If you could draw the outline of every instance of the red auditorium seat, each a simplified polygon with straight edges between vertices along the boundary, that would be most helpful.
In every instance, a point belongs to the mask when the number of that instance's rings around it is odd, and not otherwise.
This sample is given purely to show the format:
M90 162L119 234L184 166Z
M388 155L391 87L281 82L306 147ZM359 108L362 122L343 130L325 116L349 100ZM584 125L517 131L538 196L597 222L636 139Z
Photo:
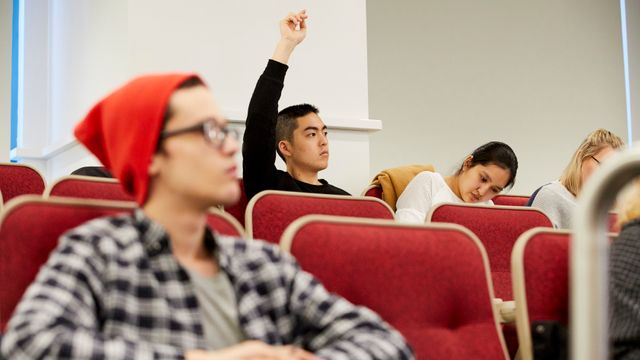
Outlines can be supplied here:
M6 163L0 163L0 189L4 203L19 195L31 194L35 194L39 195L43 193L45 187L45 183L44 179L38 170L30 166L22 164Z
M487 250L496 296L504 300L512 300L511 271L510 261L512 248L519 236L527 230L536 227L553 227L551 222L543 212L534 208L515 206L489 206L462 204L440 204L435 206L427 216L428 222L437 222L454 223L464 226L473 232L480 240Z
M135 201L134 197L125 192L125 191L116 179L94 177L85 176L71 175L60 178L48 186L44 194L45 197L57 196L108 200Z
M125 212L131 212L135 205L122 202L115 202L88 200L81 202L71 199L45 199L31 195L18 198L8 203L0 218L0 331L3 331L16 305L29 284L33 281L41 265L45 263L51 251L57 246L59 237L68 230L94 218Z
M527 230L536 227L547 227L552 228L552 223L546 215L538 209L521 206L488 206L465 204L440 204L435 206L427 217L428 221L437 222L455 223L464 226L473 232L480 240L487 250L496 297L505 301L513 301L510 262L512 249L519 236ZM516 330L512 324L506 324L503 329L510 355L514 356L518 348Z
M221 234L230 236L241 237L245 238L245 232L243 228L237 220L228 214L220 210L214 208L210 208L208 215L207 222L210 228L215 229L215 231Z
M370 185L362 192L361 196L365 196L374 197L380 199L382 199L382 187L378 185Z
M297 220L288 227L282 239L281 246L297 258L302 268L318 277L328 290L343 296L353 303L369 307L400 331L412 346L418 359L505 359L507 355L498 320L492 304L493 293L486 254L478 239L470 232L460 226L450 224L406 225L384 220L360 219L331 216L308 215Z
M569 266L570 232L566 230L559 230L544 228L534 228L522 234L514 246L512 258L513 291L516 303L516 325L520 349L519 353L522 360L532 360L531 322L545 320L556 321L563 325L568 327L569 305Z
M4 329L16 305L26 288L34 279L41 265L45 263L50 253L57 245L59 237L66 231L94 218L132 211L136 205L132 202L78 199L58 197L46 199L31 195L26 195L15 199L7 204L0 218L0 332ZM222 234L233 236L244 236L242 228L232 217L216 209L211 209L207 220L210 227Z
M248 202L244 189L243 179L238 179L240 190L241 195L239 201L235 205L229 206L224 207L224 211L232 215L243 227L245 224L245 213Z
M370 197L358 197L302 193L268 190L259 193L250 200L247 207L245 223L247 234L250 238L265 240L277 244L282 233L289 224L302 216L312 214L320 214L371 218L386 219L393 219L393 213L389 206L381 200Z
M504 194L506 195L499 195L495 196L492 200L495 205L514 206L526 206L530 196L520 195L510 195Z

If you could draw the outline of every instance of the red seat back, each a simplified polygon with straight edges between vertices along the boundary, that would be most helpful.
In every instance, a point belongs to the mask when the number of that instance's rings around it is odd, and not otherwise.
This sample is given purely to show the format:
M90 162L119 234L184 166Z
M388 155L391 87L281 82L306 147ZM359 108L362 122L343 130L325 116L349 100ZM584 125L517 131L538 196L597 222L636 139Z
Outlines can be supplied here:
M552 223L546 215L538 209L526 207L496 206L487 206L460 204L440 204L435 206L427 217L432 222L442 222L459 224L471 230L480 240L486 249L489 257L490 265L496 296L506 301L512 300L511 269L510 261L512 248L519 236L527 230L536 227L552 227Z
M0 163L0 189L4 203L19 195L31 194L35 194L39 195L43 193L45 186L45 181L39 172L34 168L30 166L22 164L4 163Z
M492 200L495 205L514 206L526 206L527 203L530 197L522 195L510 195L504 194L506 195L499 195L495 196Z
M223 210L231 215L243 226L245 225L245 213L248 202L247 197L245 193L243 179L238 179L240 190L241 195L239 201L235 204L231 206L225 206Z
M382 187L378 185L371 185L365 189L362 194L362 196L367 196L374 197L380 199L382 199Z
M314 214L320 214L383 219L393 219L393 213L389 206L381 200L370 197L358 197L301 193L269 190L258 194L251 199L247 207L245 223L247 231L249 237L268 241L277 244L285 228L293 221L305 215Z
M568 327L569 305L569 268L570 232L566 230L559 230L544 228L535 228L524 233L519 239L514 247L512 258L512 270L514 294L516 305L516 323L521 353L524 359L532 359L531 323L540 320L553 320Z
M70 175L59 179L48 187L45 192L45 197L55 196L110 200L129 201L135 201L133 196L125 192L118 180L114 179L74 175Z
M312 215L299 219L286 230L281 245L286 250L290 250L305 271L312 273L332 292L339 294L355 304L367 306L400 331L412 346L418 359L505 359L506 351L491 301L493 296L486 254L475 236L460 226L445 224L419 225L404 225L388 221Z
M237 220L228 214L220 210L212 208L209 212L207 218L207 222L209 226L217 232L223 235L233 236L238 237L245 237L245 233L244 230Z
M4 329L14 309L27 287L35 278L41 265L45 263L51 251L57 246L59 237L65 232L89 220L100 217L125 212L131 212L135 206L124 202L88 201L80 202L70 199L44 199L34 196L22 196L7 204L0 219L0 332Z

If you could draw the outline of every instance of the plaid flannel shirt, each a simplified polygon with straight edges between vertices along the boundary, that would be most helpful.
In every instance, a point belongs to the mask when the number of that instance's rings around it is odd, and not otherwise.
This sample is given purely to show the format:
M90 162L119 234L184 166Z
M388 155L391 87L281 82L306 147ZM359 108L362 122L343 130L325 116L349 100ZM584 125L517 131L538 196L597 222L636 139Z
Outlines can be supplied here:
M185 351L193 349L206 349L198 302L188 275L172 255L167 233L138 210L134 214L97 219L76 228L65 234L16 309L2 343L2 352L8 359L71 358L100 359L104 358L135 359L182 358ZM228 274L236 293L240 326L247 339L256 339L271 344L296 344L325 359L413 359L413 353L401 335L368 309L355 306L343 299L331 294L312 276L302 270L291 256L266 243L213 235L207 230L204 243L215 253L221 270Z

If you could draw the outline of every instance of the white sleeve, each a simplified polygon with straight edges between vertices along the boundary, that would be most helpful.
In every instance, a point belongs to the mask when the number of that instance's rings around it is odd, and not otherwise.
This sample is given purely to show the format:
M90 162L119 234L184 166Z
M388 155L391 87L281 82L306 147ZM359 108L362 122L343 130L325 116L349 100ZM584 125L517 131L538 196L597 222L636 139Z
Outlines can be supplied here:
M432 177L434 174L430 172L422 172L414 177L402 193L396 204L397 211L395 217L398 222L407 223L412 223L421 224L425 222L426 215L432 206Z

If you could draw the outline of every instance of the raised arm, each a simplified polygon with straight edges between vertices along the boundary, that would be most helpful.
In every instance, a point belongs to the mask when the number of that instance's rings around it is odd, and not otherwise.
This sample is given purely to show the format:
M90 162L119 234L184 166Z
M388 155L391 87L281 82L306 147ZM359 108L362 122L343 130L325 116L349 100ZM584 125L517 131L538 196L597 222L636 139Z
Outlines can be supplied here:
M248 198L263 190L275 188L277 179L277 170L275 166L276 143L275 132L278 110L278 104L284 84L284 78L288 68L287 64L290 56L294 49L306 36L306 22L307 16L304 10L298 13L291 13L279 22L281 37L277 44L272 57L256 85L249 105L243 142L243 174L245 191Z

